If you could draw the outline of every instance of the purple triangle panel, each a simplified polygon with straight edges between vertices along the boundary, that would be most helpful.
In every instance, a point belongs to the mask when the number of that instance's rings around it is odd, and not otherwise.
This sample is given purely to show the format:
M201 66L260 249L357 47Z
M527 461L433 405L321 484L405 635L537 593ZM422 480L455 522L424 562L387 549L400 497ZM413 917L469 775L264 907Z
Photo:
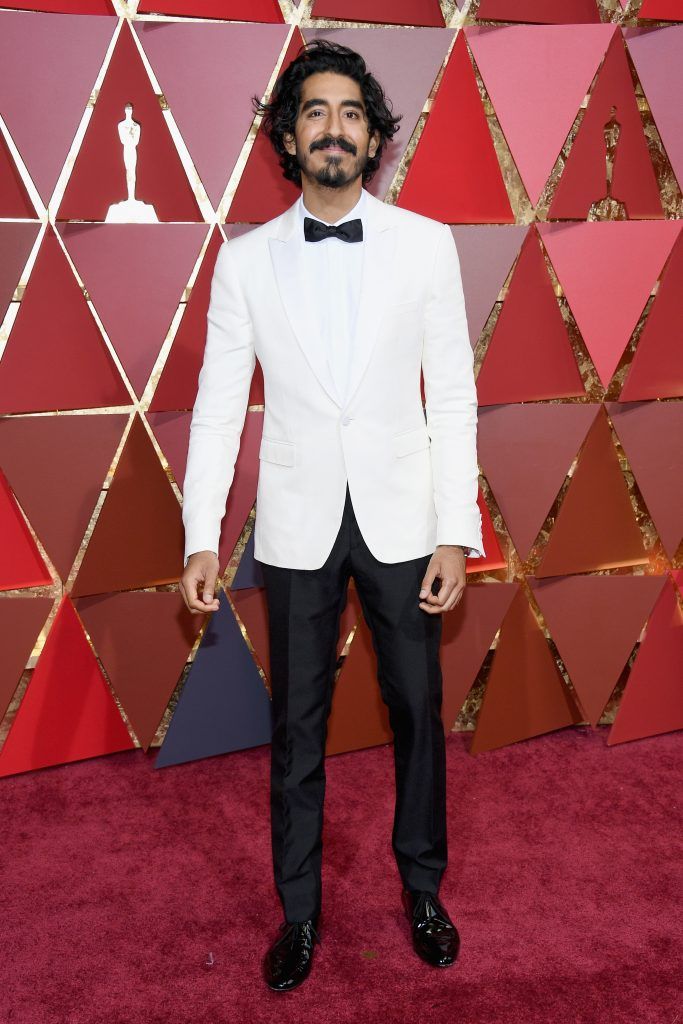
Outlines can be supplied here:
M5 221L0 224L0 323L2 323L34 244L41 226L39 222Z
M117 23L116 19L92 15L50 14L0 11L0 112L45 205L50 199L83 115Z
M422 27L418 29L406 28L358 28L320 29L302 28L302 35L307 43L316 38L323 38L348 46L362 54L367 66L382 85L386 95L391 99L394 116L402 115L399 129L385 148L381 165L368 186L373 195L381 199L385 198L417 123L425 102L432 89L455 34L454 29Z
M669 558L673 560L683 535L683 400L664 401L653 400L630 403L607 402L607 409L645 502Z
M241 559L230 589L235 590L264 587L265 583L260 563L254 559L254 532L253 529L245 546Z
M475 347L489 317L494 304L518 254L526 233L530 229L525 225L498 226L494 225L458 225L451 228L459 258L466 306L467 321L471 345Z
M627 28L623 30L631 57L655 122L679 185L683 188L683 102L683 25L655 28Z
M566 477L568 471L600 407L597 403L520 403L491 406L479 409L478 450L482 469L490 485L520 558L526 558Z
M465 28L466 37L532 205L537 203L616 28L610 24L563 24L553 25L469 26Z
M133 22L134 26L211 202L217 208L253 122L253 113L249 97L264 94L290 28L283 24L230 24L191 22Z
M221 591L219 597L219 610L212 614L155 763L156 769L270 743L272 734L270 698L225 593Z
M137 393L141 396L200 252L208 227L203 223L104 224L71 222L59 226L60 234L129 379Z

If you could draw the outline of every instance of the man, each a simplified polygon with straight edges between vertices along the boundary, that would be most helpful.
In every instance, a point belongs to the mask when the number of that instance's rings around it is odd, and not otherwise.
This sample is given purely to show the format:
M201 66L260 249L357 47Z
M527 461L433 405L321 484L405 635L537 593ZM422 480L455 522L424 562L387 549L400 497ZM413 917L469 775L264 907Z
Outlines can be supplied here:
M268 606L273 726L271 753L271 825L274 877L285 918L264 959L265 982L275 991L291 990L309 975L320 932L324 756L340 619L352 574L378 659L378 679L394 736L396 802L392 845L403 887L401 895L415 951L430 964L447 967L456 960L460 937L437 893L447 861L444 729L441 720L442 681L439 662L442 614L457 605L465 585L465 556L483 557L481 518L477 504L476 393L457 253L449 226L381 202L362 187L378 167L383 144L397 130L380 88L355 51L318 39L304 47L277 81L262 124L280 157L285 176L302 185L302 195L282 215L221 246L213 275L205 355L192 419L183 505L187 561L180 588L191 611L217 610L218 538L243 426L256 355L264 373L265 405L255 523L255 559L261 562ZM420 369L425 383L426 421L420 393Z

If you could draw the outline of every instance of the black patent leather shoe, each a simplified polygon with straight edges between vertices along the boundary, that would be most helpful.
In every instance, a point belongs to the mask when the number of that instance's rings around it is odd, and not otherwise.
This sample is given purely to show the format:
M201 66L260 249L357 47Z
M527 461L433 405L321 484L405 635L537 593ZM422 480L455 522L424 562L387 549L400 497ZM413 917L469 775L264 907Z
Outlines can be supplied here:
M414 892L403 888L402 901L411 926L413 946L418 955L427 962L438 967L452 966L457 957L460 944L459 934L443 905L435 894L427 892Z
M306 979L311 970L315 942L321 942L317 929L318 916L299 922L283 921L279 928L283 934L278 936L266 953L263 964L265 981L270 988L277 991L287 991L293 989Z

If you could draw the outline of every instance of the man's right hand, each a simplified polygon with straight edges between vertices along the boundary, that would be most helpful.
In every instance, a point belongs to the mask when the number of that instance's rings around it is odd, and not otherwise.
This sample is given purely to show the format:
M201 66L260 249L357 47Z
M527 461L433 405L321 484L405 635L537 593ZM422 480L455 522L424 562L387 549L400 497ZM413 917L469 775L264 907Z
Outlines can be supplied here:
M212 551L200 551L192 554L189 559L179 582L179 586L187 607L192 612L207 613L219 610L219 600L214 594L219 571L219 561L217 555Z

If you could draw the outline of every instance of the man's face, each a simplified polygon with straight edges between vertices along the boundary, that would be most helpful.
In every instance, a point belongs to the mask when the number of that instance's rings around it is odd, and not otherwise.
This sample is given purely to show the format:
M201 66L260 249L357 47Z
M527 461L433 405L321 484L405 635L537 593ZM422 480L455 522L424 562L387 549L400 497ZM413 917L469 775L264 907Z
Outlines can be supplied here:
M356 81L346 76L332 72L318 72L305 79L302 85L299 109L295 126L295 137L286 134L283 141L289 153L296 156L302 175L317 184L333 188L341 188L361 175L370 157L374 156L379 144L379 132L369 135L364 101L360 87Z

